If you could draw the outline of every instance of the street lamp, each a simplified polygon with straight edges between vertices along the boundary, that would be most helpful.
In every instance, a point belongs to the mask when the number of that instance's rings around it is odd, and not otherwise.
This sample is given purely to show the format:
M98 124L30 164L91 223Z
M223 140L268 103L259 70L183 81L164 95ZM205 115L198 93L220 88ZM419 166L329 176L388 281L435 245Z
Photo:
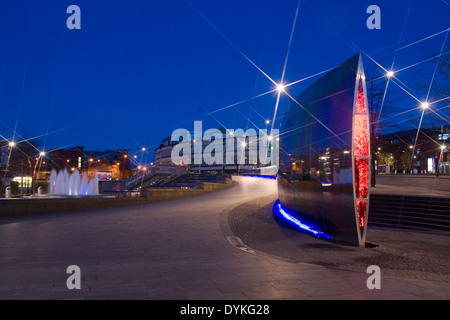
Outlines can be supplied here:
M422 102L421 105L422 108L425 109L429 108L429 103L427 102Z
M13 141L11 141L8 143L9 147L14 147L15 146L15 142Z
M279 93L281 93L285 91L285 86L282 84L277 84L277 89Z
M386 75L388 79L389 78L392 78L394 75L394 71L390 70L391 71L388 71Z

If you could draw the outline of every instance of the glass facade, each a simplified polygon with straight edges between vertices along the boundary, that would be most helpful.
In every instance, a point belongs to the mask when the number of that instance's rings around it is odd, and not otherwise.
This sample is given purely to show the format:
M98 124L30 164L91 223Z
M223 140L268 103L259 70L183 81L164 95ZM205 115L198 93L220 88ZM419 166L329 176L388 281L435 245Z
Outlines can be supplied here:
M365 91L364 75L361 56L357 54L321 78L308 88L293 102L285 113L280 131L280 164L278 178L278 185L280 204L294 211L303 220L332 235L334 240L364 246L366 224L368 212L370 151L368 118Z

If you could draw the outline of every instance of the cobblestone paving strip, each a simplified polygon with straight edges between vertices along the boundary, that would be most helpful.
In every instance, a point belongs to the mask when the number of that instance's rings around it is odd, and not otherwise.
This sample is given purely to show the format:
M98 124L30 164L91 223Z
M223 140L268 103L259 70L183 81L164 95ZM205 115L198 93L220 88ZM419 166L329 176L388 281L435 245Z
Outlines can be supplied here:
M385 275L417 279L445 281L450 283L450 234L445 232L430 232L410 231L381 228L370 228L370 219L367 240L369 247L363 248L349 246L318 238L304 232L297 230L276 218L272 213L272 207L277 197L269 197L255 200L238 206L229 212L228 221L232 232L248 247L259 252L275 256L295 262L305 262L338 269L365 272L368 265L378 265Z

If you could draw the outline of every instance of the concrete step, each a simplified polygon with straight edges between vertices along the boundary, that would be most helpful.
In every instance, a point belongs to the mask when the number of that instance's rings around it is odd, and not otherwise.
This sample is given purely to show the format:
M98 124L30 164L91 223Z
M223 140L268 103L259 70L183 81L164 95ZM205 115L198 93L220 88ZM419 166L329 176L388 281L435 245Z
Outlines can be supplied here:
M371 195L369 211L368 226L376 226L425 230L429 230L450 231L450 198L436 198L408 196L407 197L392 195Z

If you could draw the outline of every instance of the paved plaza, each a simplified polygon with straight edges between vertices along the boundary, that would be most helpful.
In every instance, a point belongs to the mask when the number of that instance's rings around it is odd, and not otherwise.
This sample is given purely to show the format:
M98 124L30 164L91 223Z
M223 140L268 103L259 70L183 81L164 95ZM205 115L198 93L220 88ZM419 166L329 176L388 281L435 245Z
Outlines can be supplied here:
M349 299L450 299L449 233L426 234L413 232L408 233L373 229L368 234L368 241L376 242L376 248L361 248L345 247L296 232L275 221L267 210L276 199L276 180L233 176L234 185L223 190L187 198L124 207L46 215L0 218L0 299L137 299L178 300ZM434 259L442 264L436 269L414 270L408 273L408 259L415 256L427 260L427 244L447 246L434 252ZM366 283L369 275L365 269L374 261L381 264L381 289L368 289ZM70 275L65 272L69 265L78 265L81 271L81 290L69 290L65 282ZM385 254L390 265L403 263L404 267L398 272L384 272L383 260L369 259L381 252ZM407 185L389 185L383 176L374 192L398 192ZM398 239L396 248L391 241L382 241L383 235L387 240ZM450 178L440 177L440 183L450 183Z

